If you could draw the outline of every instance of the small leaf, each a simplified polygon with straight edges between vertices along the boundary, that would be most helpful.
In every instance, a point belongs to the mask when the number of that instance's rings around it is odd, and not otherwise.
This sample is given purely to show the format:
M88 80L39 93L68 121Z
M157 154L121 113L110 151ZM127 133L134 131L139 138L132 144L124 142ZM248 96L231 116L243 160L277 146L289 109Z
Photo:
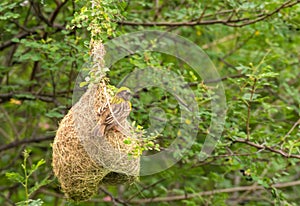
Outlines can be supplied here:
M258 184L264 186L262 187L268 188L269 186L266 182L260 179L258 179L257 182Z
M14 182L17 182L22 183L24 181L24 177L19 174L20 173L12 172L7 172L6 175L6 177L10 180Z
M18 98L32 99L36 99L34 98L36 97L31 94L28 94L25 93L21 94L16 94L15 97Z
M19 43L21 41L17 38L13 38L12 37L11 42Z
M29 196L36 191L41 187L46 185L50 183L51 182L53 181L48 178L50 177L46 177L40 182L36 182L34 186L29 189Z
M36 164L33 164L30 170L30 174L31 174L37 170L41 165L45 164L45 160L43 159L39 160L40 161Z
M64 115L56 111L58 109L54 109L45 114L47 117L52 118L62 118Z
M40 199L35 200L29 199L30 200L22 201L15 204L18 206L42 206L44 202Z
M87 82L82 82L78 85L81 87L83 87L87 85L89 83Z
M23 152L24 159L26 160L29 156L31 152L31 149L25 149Z
M124 142L124 144L131 144L131 140L130 139L126 139L122 142Z

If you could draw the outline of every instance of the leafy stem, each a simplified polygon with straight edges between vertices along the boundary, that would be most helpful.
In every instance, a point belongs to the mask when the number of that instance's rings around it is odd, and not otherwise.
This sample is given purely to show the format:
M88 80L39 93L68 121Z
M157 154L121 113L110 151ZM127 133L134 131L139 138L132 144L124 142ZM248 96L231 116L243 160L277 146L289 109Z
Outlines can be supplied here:
M23 186L25 190L26 204L25 202L26 206L28 206L29 199L28 184L28 180L30 175L28 175L27 168L27 160L29 156L30 151L24 150L23 154L24 156L24 160L22 166L22 167L24 171L24 182L20 184L24 185Z
M11 181L20 183L24 188L25 196L25 200L17 203L16 205L21 206L37 205L38 206L42 205L43 203L44 202L39 199L35 200L30 199L31 195L35 192L41 187L49 183L50 181L47 175L43 180L39 181L41 182L37 182L32 186L31 187L30 179L33 173L37 171L40 167L41 165L45 164L45 160L44 159L40 159L36 164L32 164L30 168L28 166L28 159L30 155L31 150L24 150L23 155L24 157L22 167L23 171L22 173L12 172L8 172L6 173L6 177Z
M250 138L250 128L251 130L250 125L251 109L251 101L253 100L253 96L255 92L255 88L257 80L255 77L253 80L253 83L251 89L250 98L247 104L247 117L246 124L247 136L247 140L251 139Z

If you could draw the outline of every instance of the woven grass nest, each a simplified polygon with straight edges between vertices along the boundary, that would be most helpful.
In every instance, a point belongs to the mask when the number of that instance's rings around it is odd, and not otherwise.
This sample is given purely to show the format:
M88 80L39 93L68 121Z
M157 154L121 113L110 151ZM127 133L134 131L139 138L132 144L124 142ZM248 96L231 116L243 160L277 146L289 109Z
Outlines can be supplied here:
M62 190L68 198L78 202L87 200L97 193L100 185L105 184L111 185L115 184L132 183L138 178L140 166L138 157L129 157L129 155L137 145L132 144L125 144L123 141L129 137L118 131L110 130L101 138L94 136L92 132L99 118L96 113L97 109L106 103L111 97L112 92L108 89L104 90L107 86L103 83L90 87L62 120L56 134L53 145L53 170L61 185ZM126 128L130 129L128 122Z

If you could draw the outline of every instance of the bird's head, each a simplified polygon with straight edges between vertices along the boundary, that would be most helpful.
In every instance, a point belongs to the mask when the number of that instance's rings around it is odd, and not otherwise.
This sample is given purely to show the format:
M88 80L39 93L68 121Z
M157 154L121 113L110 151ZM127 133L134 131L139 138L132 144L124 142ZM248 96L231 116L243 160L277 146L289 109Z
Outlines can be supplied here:
M125 87L122 87L118 89L116 93L116 97L117 96L124 99L125 101L129 101L131 97L132 94L129 88Z

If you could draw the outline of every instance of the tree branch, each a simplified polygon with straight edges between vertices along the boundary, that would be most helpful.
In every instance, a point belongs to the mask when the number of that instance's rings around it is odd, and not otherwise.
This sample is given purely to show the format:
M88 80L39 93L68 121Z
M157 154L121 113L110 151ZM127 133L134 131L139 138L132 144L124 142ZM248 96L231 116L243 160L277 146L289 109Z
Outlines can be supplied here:
M175 201L187 199L195 198L199 196L209 196L222 193L229 193L247 191L261 190L266 189L262 186L259 186L254 185L250 186L243 186L231 188L213 190L211 191L207 191L191 194L182 195L165 197L150 198L142 199L136 199L131 201L130 203L141 204L158 202ZM271 187L279 189L282 188L295 186L300 185L300 180L297 181L281 183L279 183L271 185Z
M300 159L300 155L292 154L287 153L282 150L276 149L272 147L258 144L250 141L246 139L241 139L240 138L232 140L233 143L243 143L256 148L260 150L267 150L272 152L275 153L282 155L284 157L289 158L293 158Z
M40 20L44 22L50 27L51 27L51 23L50 22L43 14L40 7L39 3L37 3L32 0L30 0L30 3L36 15Z
M218 79L212 79L204 81L204 84L215 83L223 81L230 79L243 78L247 76L244 74L235 74L237 75L225 76ZM196 86L200 83L198 82L190 82L186 85L189 86Z
M132 200L134 198L139 194L140 194L145 190L151 189L153 187L162 182L166 180L167 179L164 178L160 179L157 181L151 184L146 186L147 187L143 187L143 188L140 192L140 190L135 193L130 197L129 196L128 201Z
M59 103L55 100L53 95L41 94L34 94L34 92L24 92L12 93L13 92L9 93L0 94L0 104L5 102L10 101L11 98L14 98L20 100L40 100L44 102L53 103L57 104ZM59 95L61 96L56 96L56 98L69 98L68 96L64 95ZM24 96L18 97L18 95L24 95ZM27 95L31 95L33 97L26 96Z
M30 139L27 139L17 140L10 143L1 145L0 148L0 152L2 152L6 150L14 148L25 144L36 143L42 142L45 141L49 141L54 139L54 136L52 135L46 135L48 136L43 136Z
M116 205L118 205L115 203L119 203L126 206L128 205L126 202L120 199L115 197L103 187L101 186L99 189L111 198L113 204Z
M38 30L44 28L41 26L37 26L39 27L35 27L34 30L29 31L25 32L22 32L17 35L13 37L12 38L12 39L16 38L18 39L22 39L32 34L36 34ZM6 48L16 43L11 40L9 40L5 42L0 45L0 51L1 51Z
M292 0L290 0L284 3L276 9L266 14L262 14L258 15L253 19L246 18L238 19L227 18L225 19L219 19L195 21L183 22L140 22L122 21L116 22L121 25L136 26L144 26L148 27L159 26L168 26L172 27L177 26L191 26L204 25L221 24L226 25L232 27L241 27L259 22L264 20L269 17L270 17L279 12L283 9L290 7L292 7L297 4L300 3L300 0L298 0L292 3L291 4Z
M292 132L296 127L296 126L300 124L300 119L298 119L293 125L286 135L285 135L283 139L286 139Z
M256 84L257 82L256 77L253 81L253 83L251 87L250 96L250 98L248 102L247 103L247 113L246 126L247 136L247 140L250 140L251 131L249 130L251 130L250 126L251 112L251 106L253 98L255 91Z
M3 42L5 43L0 44L0 51L4 50L4 49L13 45L17 43L15 42L13 42L12 39L23 39L30 35L36 34L40 31L44 31L45 30L45 26L38 26L30 29L29 28L27 32L22 32L18 34L15 36L11 37L11 39L7 41ZM62 25L57 24L53 24L52 27L57 29L57 31L65 30L65 27Z
M62 1L64 2L57 2L57 6L50 16L49 21L52 25L53 24L56 18L59 13L60 9L69 1L67 0Z

